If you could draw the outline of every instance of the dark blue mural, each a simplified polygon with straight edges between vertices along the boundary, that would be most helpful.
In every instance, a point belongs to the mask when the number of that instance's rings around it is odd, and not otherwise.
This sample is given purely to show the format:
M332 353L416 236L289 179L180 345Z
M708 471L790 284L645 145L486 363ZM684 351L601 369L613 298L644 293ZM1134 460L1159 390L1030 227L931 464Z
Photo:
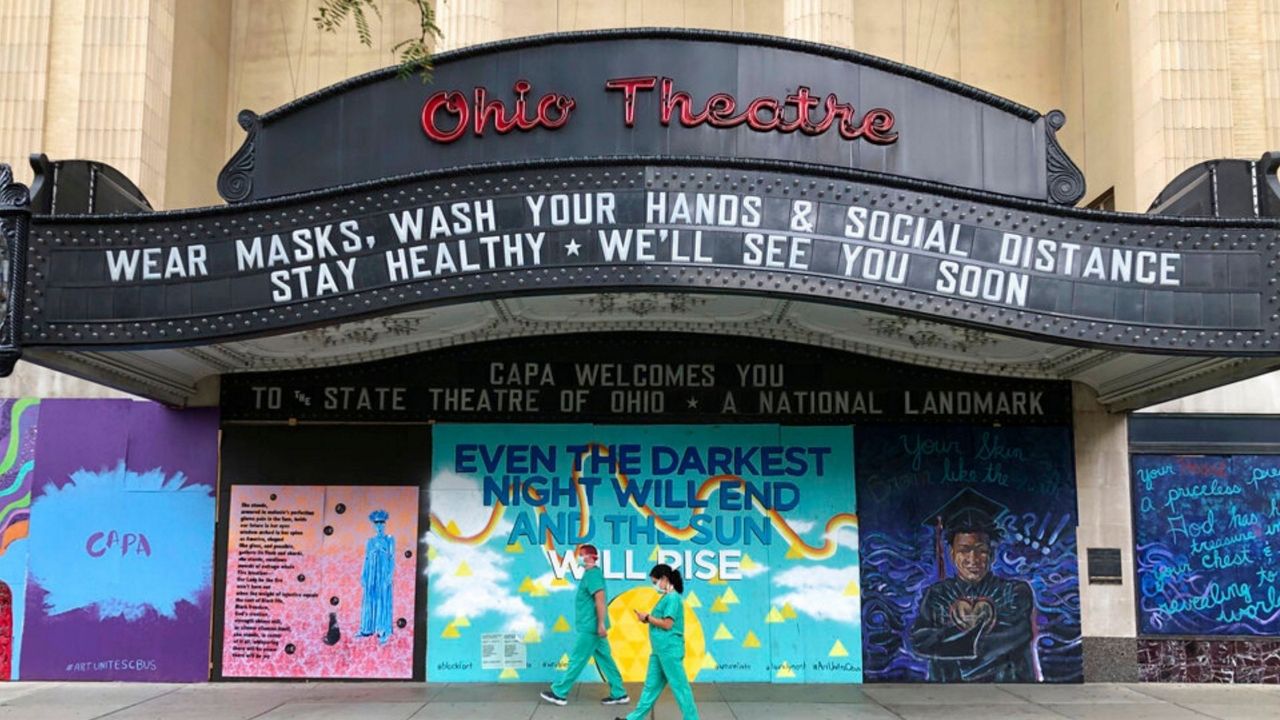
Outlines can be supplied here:
M1192 456L1136 455L1132 458L1140 632L1146 635L1280 635L1280 456Z
M1070 431L1064 427L919 426L858 427L856 454L862 557L864 675L868 681L1001 682L1078 682L1082 680L1075 488Z

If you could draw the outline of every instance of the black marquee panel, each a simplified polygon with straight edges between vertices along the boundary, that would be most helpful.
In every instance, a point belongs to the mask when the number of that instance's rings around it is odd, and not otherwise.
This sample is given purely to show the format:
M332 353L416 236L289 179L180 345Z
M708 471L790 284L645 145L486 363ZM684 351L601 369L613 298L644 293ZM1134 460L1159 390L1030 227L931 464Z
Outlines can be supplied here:
M675 29L626 29L543 35L470 47L437 55L429 85L388 69L353 78L258 116L247 109L238 118L248 137L218 178L218 190L229 202L242 202L404 175L484 164L575 158L626 158L638 156L805 162L837 169L862 169L1071 206L1085 193L1083 177L1053 137L1066 121L1061 112L1045 114L967 85L881 58L832 47L769 36Z
M1070 424L1072 411L1070 383L960 374L787 342L680 333L587 333L483 342L363 364L312 370L224 375L221 403L223 421L466 422L741 423L764 422L820 424L879 423L994 423L1018 425Z
M704 292L756 293L909 314L1062 343L1174 353L1237 355L1274 353L1280 336L1275 267L1280 251L1276 222L1157 218L1061 209L1052 205L961 192L879 176L836 174L798 166L659 165L637 162L447 174L230 208L118 218L42 217L31 229L23 343L44 346L128 347L215 342L429 305L529 293L683 289Z

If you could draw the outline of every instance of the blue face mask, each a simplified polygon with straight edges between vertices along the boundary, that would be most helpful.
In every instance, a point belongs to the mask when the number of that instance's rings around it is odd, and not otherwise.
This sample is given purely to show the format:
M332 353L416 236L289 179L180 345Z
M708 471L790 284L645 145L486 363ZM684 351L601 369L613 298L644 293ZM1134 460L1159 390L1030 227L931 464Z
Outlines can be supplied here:
M656 591L660 594L665 594L669 591L663 588L657 580L653 580L652 583Z

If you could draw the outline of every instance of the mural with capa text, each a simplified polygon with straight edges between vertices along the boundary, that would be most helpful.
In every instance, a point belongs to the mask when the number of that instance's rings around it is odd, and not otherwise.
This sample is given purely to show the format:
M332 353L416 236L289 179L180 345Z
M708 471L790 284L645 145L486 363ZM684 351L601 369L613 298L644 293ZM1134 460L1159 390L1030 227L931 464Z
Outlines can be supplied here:
M171 411L157 404L124 400L44 400L40 406L40 427L36 443L30 514L29 565L20 674L24 680L116 680L189 682L208 679L208 666L218 421L216 410Z
M632 609L650 610L655 598L646 574L658 561L674 565L685 577L685 668L691 681L859 682L862 675L852 429L848 427L519 425L441 424L434 426L430 508L427 673L431 681L551 681L567 665L574 638L574 590L583 570L571 552L581 542L598 546L607 587L610 646L626 681L643 681L650 649L646 627L636 621Z
M17 680L23 641L30 518L31 484L40 401L31 398L0 400L0 441L4 454L0 460L0 680Z
M234 485L231 490L222 661L224 677L405 679L412 677L418 492L417 486L336 486Z
M1190 456L1134 455L1132 459L1140 633L1165 635L1280 636L1280 455Z
M1069 428L1061 427L916 426L858 427L858 491L862 529L862 569L864 653L867 678L884 681L973 682L1079 682L1082 678L1081 634L1076 539L1076 498Z

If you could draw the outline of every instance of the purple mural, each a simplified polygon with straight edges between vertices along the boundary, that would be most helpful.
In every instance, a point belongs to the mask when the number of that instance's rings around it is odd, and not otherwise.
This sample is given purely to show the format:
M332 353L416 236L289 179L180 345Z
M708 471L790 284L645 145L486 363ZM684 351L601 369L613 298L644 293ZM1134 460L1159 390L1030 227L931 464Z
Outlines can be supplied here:
M42 402L31 503L30 550L24 644L20 672L22 679L200 681L208 678L218 421L216 410L172 411L155 404L121 400L49 400Z
M0 400L0 490L0 680L16 679L22 644L26 584L31 485L39 405L37 398Z

